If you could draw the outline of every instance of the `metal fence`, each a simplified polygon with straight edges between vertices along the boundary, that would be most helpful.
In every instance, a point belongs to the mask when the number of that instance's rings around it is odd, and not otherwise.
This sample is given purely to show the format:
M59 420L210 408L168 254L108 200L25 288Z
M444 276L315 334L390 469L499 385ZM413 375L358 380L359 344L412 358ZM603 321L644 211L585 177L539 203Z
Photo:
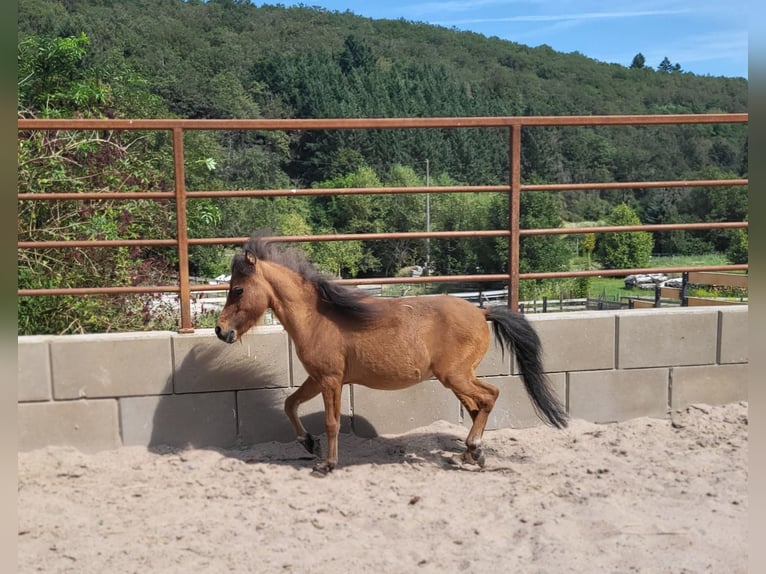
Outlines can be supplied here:
M154 246L174 247L178 254L178 283L174 285L108 286L88 288L18 289L19 297L73 295L141 293L178 293L180 300L180 332L192 332L192 292L220 290L222 285L193 285L189 277L189 245L224 245L245 243L247 237L227 237L189 238L187 227L187 200L197 198L254 197L370 194L406 194L470 192L503 192L509 194L508 227L500 230L438 231L388 233L282 236L278 239L285 242L413 239L478 237L508 237L508 273L489 274L411 277L366 278L340 281L357 285L372 284L458 282L508 282L508 305L514 310L519 308L519 282L523 280L594 276L616 276L641 273L748 270L746 264L730 265L583 270L577 271L519 273L519 242L521 237L538 235L720 229L747 228L748 222L691 223L573 228L521 229L519 223L521 193L537 191L556 192L564 191L683 187L747 186L748 179L577 183L521 184L521 129L539 127L679 125L684 124L748 124L748 113L732 114L483 117L332 119L189 120L185 119L18 119L18 132L68 130L160 130L172 133L174 172L174 192L136 192L18 193L19 201L40 201L134 199L173 200L176 211L176 237L115 240L18 241L18 249ZM312 189L227 190L186 191L184 153L184 132L191 130L259 130L294 131L298 130L429 129L447 129L468 128L506 128L508 132L509 180L507 184L488 186L448 186Z

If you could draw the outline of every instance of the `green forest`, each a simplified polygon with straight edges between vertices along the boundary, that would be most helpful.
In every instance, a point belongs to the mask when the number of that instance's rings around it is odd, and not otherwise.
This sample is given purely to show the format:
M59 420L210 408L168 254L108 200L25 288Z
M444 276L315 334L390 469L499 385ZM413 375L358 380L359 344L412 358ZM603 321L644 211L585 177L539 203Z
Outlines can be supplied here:
M747 111L748 82L743 78L699 76L683 71L683 62L646 62L641 54L623 65L602 63L585 57L405 20L377 20L310 7L256 6L242 0L18 0L18 116L28 118L310 118L725 113ZM187 189L261 189L504 184L509 177L507 129L185 132ZM747 178L747 125L724 124L641 127L528 128L522 131L522 183L552 183ZM18 187L23 193L172 190L172 139L163 132L57 132L18 132ZM265 226L281 234L424 231L426 196L412 195L286 197L251 199L197 199L189 202L188 223L190 236L245 236ZM676 188L522 194L521 226L533 228L605 224L740 221L748 217L747 188ZM520 249L521 271L558 271L584 264L614 268L647 266L650 256L723 254L733 263L747 262L746 230L623 234L630 250L605 237L581 235L522 238ZM174 206L150 200L107 201L19 202L18 240L164 238L175 236ZM159 284L172 284L177 274L176 255L162 248L19 250L19 288ZM172 327L154 314L151 298L115 297L24 297L19 300L19 333L65 333ZM426 261L426 242L416 241L319 243L303 246L312 260L337 277L394 276ZM505 229L509 198L501 193L431 195L431 230ZM429 272L443 275L506 272L506 239L431 240ZM227 271L231 250L197 246L190 252L191 275L211 277ZM542 294L581 296L588 281L572 281L522 282L521 299Z

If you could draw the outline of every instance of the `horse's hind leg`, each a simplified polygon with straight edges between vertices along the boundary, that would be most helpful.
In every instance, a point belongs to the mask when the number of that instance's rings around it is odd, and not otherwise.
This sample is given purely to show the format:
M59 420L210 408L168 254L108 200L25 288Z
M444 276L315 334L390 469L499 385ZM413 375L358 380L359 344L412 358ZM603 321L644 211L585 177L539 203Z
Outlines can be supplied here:
M308 377L298 389L286 399L284 408L289 420L293 427L298 441L309 452L320 458L321 456L320 442L307 432L298 415L298 409L301 404L313 398L319 394L321 389L317 381L313 377Z
M485 459L481 448L482 444L482 437L491 411L499 394L498 388L481 380L472 373L470 375L448 376L439 380L448 388L452 390L471 417L473 423L466 440L467 449L462 458L467 462L484 466Z

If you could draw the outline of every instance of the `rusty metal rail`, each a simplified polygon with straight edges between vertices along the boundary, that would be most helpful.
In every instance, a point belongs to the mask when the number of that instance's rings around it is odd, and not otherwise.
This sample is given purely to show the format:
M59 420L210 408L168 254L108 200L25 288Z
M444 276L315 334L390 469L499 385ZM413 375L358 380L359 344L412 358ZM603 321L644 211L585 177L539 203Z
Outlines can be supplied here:
M521 280L593 276L613 276L637 273L747 270L747 265L697 266L526 273L519 273L519 241L521 237L538 235L747 228L748 222L699 223L540 229L520 229L519 221L521 192L549 192L593 190L680 187L747 186L748 179L581 183L525 185L521 183L521 131L523 127L632 126L698 124L748 124L748 113L730 114L482 117L422 118L208 120L168 119L103 120L87 119L18 119L18 132L63 130L102 131L118 130L167 131L172 133L174 169L174 192L150 192L18 193L18 201L38 201L134 199L171 200L176 203L176 238L150 238L138 240L64 241L18 241L18 249L148 246L176 247L178 254L178 285L123 286L55 289L18 289L18 296L113 294L170 292L179 294L181 321L179 332L193 332L191 312L191 293L226 288L221 285L191 285L188 256L189 245L223 245L243 243L248 238L188 238L186 220L188 199L204 198L384 194L395 194L503 192L509 194L508 229L498 230L311 235L279 237L286 242L496 237L508 237L508 272L504 274L352 279L339 281L350 284L373 284L508 281L509 307L518 309L518 285ZM281 131L369 129L498 128L509 129L509 181L507 185L483 186L241 190L186 191L183 132L187 130L277 130Z

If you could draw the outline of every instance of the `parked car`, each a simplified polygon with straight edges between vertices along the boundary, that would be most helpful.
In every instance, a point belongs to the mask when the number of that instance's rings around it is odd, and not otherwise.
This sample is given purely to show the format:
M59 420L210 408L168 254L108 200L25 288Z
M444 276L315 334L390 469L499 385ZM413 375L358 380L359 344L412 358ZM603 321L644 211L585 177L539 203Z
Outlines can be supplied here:
M629 275L624 279L625 288L629 289L634 287L645 288L653 288L657 284L667 280L667 276L663 274L638 274L634 275Z
M663 287L680 288L683 286L683 279L679 277L680 278L675 278L669 279L659 284Z

